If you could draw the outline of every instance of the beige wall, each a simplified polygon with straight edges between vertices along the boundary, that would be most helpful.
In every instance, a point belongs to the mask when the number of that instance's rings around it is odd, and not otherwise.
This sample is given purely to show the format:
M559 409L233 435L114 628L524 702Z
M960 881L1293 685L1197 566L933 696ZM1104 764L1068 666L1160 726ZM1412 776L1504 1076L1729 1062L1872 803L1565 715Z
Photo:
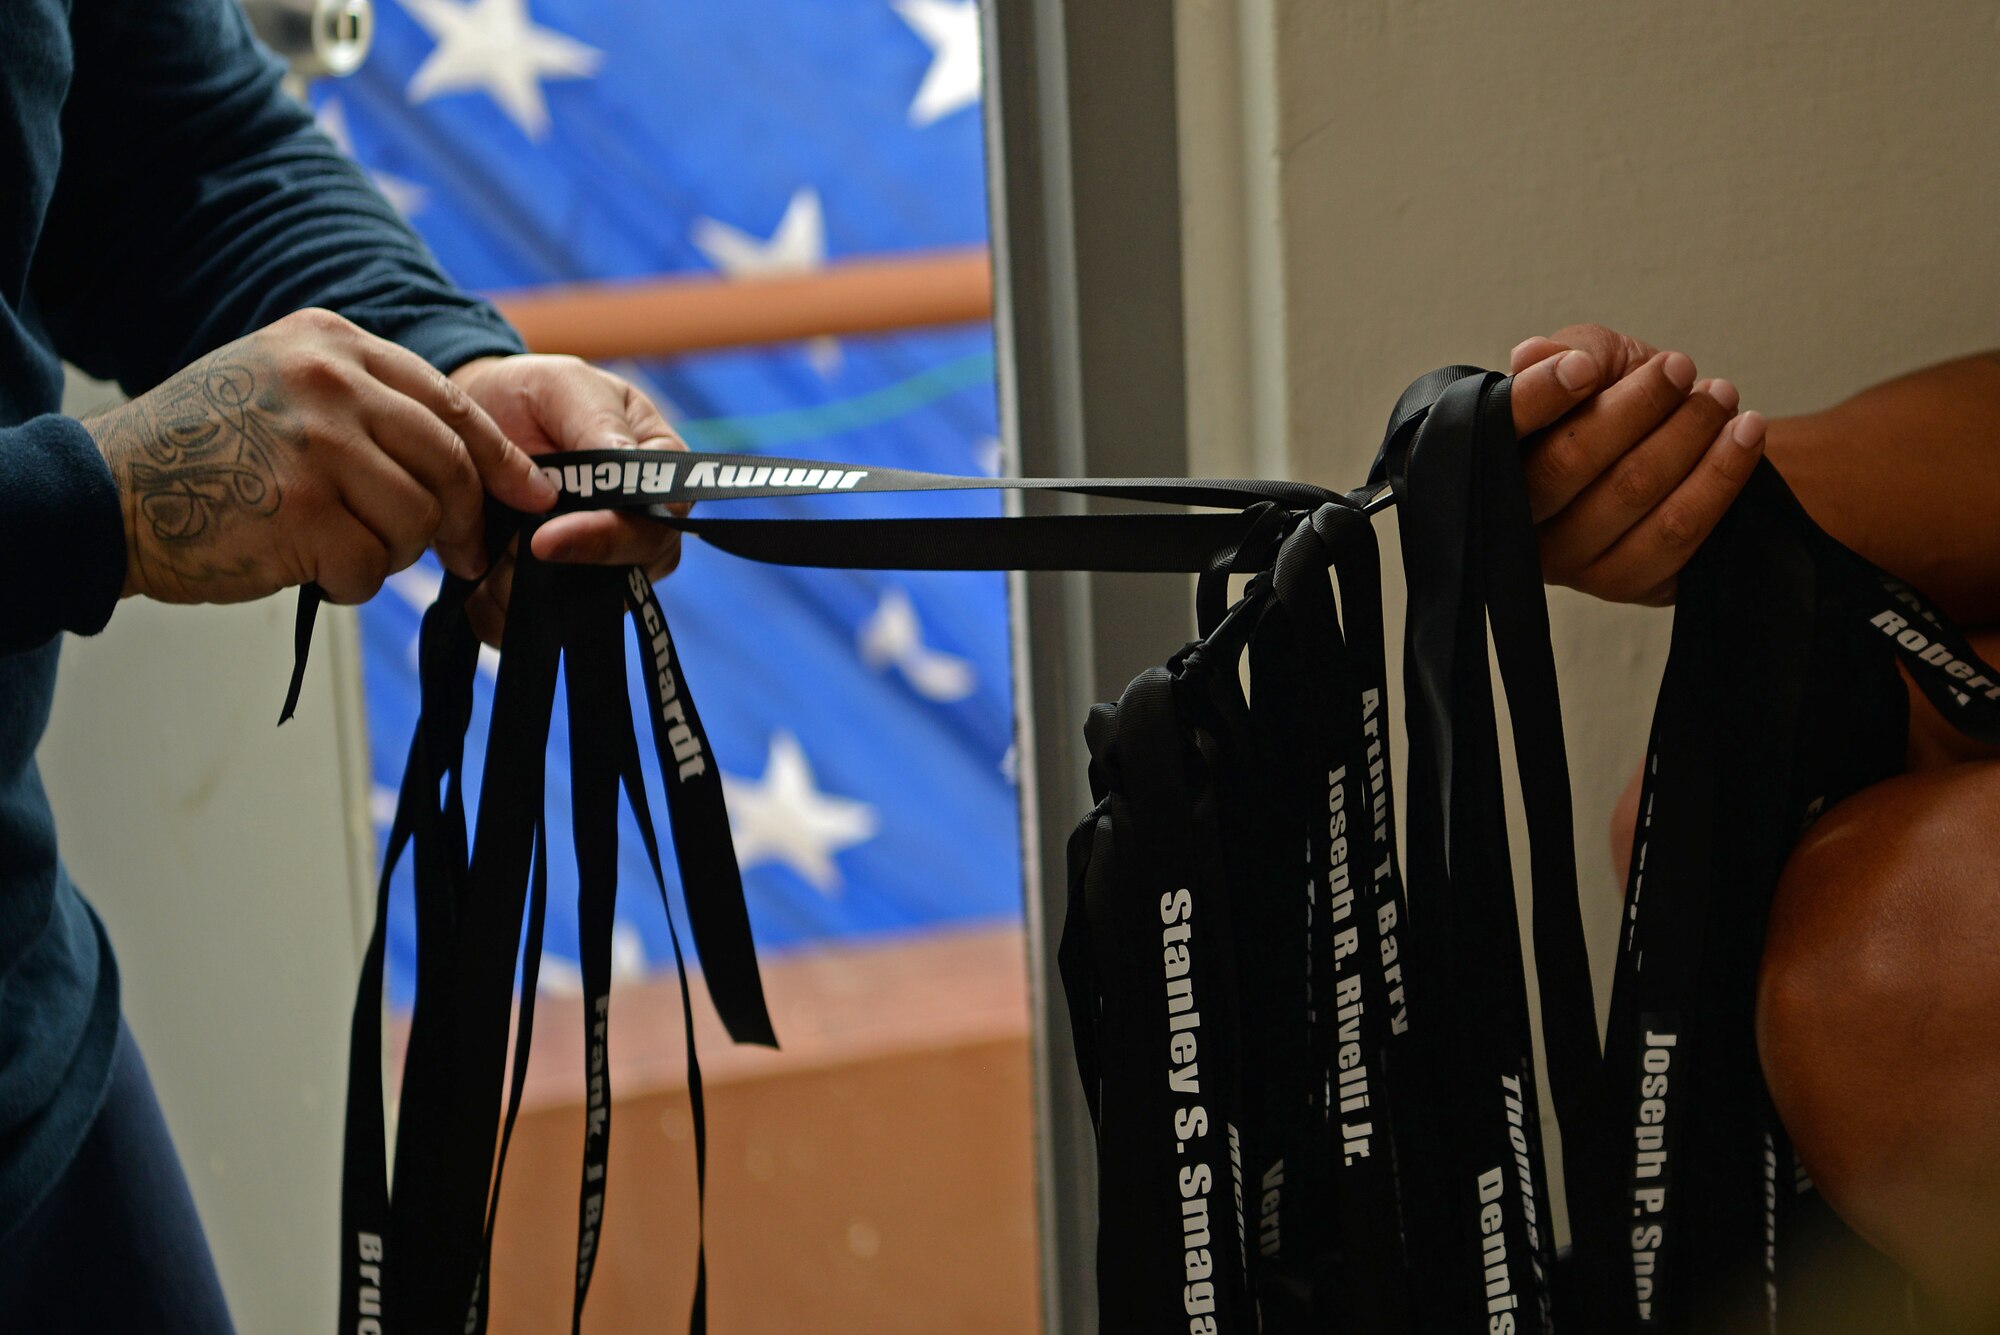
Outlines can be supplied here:
M1198 459L1213 473L1266 459L1258 394L1278 397L1283 455L1295 475L1345 487L1361 481L1394 396L1420 371L1453 361L1502 364L1514 342L1572 321L1600 321L1690 353L1704 372L1736 380L1748 407L1779 415L1818 407L1894 372L2000 342L2000 15L1990 3L1742 3L1494 5L1487 0L1179 0L1184 98L1240 107L1233 125L1182 126L1190 233L1239 237L1242 251L1221 257L1190 247L1191 361L1228 348L1281 345L1283 364L1247 367L1224 356L1190 375ZM1670 626L1668 613L1606 606L1559 589L1550 599L1578 812L1578 853L1603 991L1616 901L1604 828L1615 797L1641 752ZM1223 265L1248 278L1247 299L1227 296ZM1391 577L1391 619L1400 619L1400 589Z
M71 874L107 924L120 966L125 1014L140 1043L184 1164L238 1328L245 1335L325 1330L333 1320L348 1024L373 881L353 613L324 608L300 714L281 730L274 725L291 668L292 597L229 608L175 608L135 599L121 606L103 635L66 641L53 719L39 753Z
M693 980L696 1034L707 1120L707 1239L710 1327L717 1335L1027 1335L1039 1329L1026 941L1016 925L926 932L764 955L762 976L781 1050L731 1045L698 977ZM680 1335L694 1281L695 1189L679 987L670 973L616 985L611 1002L610 1064L613 1105L604 1218L584 1335ZM493 1255L493 1335L548 1335L566 1329L573 1298L579 1161L585 1124L586 1048L582 998L542 996L535 1015L534 1046L519 1123L510 1143Z
M1748 407L1778 414L1813 409L1896 371L2000 342L2000 23L1991 4L1761 3L1495 5L1475 0L1375 3L1284 0L1277 6L1277 88L1291 459L1299 475L1348 483L1362 476L1392 398L1416 372L1451 360L1499 364L1519 338L1577 320L1597 320L1689 352L1704 372L1734 378ZM1669 619L1558 594L1552 609L1566 695L1585 872L1605 885L1604 816L1642 744Z
M1178 0L1190 310L1190 418L1204 471L1281 471L1348 486L1361 478L1390 402L1410 377L1447 360L1500 361L1518 338L1576 319L1600 319L1679 348L1742 385L1746 405L1777 414L1811 407L1889 373L2000 339L2000 25L1990 4L1550 4L1527 9L1468 0ZM102 641L72 644L46 759L69 860L121 942L132 1023L148 1046L245 1332L286 1329L329 1305L343 1034L355 954L356 879L368 871L350 836L366 809L338 764L331 690L281 735L268 729L287 659L289 599L231 614L125 608ZM1613 910L1603 819L1642 742L1668 626L1665 614L1609 608L1559 593L1552 599L1587 883L1600 887L1599 939Z

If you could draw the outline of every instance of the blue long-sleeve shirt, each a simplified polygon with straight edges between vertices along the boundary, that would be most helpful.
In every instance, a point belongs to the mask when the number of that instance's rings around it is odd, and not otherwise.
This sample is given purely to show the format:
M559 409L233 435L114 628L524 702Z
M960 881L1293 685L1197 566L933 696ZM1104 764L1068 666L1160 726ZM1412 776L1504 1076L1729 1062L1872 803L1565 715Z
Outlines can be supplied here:
M457 291L382 199L280 89L281 67L255 44L233 0L10 0L0 21L0 1238L31 1209L69 1162L101 1100L117 1026L117 973L102 928L65 874L33 754L49 717L61 633L95 633L108 623L121 591L126 559L116 483L86 429L59 413L62 357L137 394L216 347L304 306L328 307L448 370L478 355L519 351L518 340L490 307Z

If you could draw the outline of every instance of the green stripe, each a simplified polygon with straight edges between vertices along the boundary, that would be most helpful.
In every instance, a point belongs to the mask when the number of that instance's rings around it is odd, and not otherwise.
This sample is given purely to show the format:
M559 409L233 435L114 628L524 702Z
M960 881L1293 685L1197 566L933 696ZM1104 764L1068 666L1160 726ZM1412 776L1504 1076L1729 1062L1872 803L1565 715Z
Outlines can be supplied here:
M799 442L823 438L866 427L909 413L969 386L991 382L996 366L992 352L982 352L936 366L896 383L847 400L800 409L769 413L683 421L675 425L682 436L694 449L729 451L767 450Z

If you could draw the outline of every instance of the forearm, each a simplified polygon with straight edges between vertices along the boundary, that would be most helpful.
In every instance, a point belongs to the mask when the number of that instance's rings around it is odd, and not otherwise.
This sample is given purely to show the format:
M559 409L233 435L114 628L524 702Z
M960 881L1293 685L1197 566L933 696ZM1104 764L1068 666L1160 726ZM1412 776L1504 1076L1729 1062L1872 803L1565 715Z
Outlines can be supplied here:
M1870 560L1920 587L1963 625L2000 623L2000 352L1954 360L1901 376L1819 413L1770 421L1767 453L1817 522Z
M98 221L87 229L106 240L99 251L84 245L51 245L38 263L37 286L58 343L66 355L94 374L118 380L131 393L140 393L216 348L308 306L333 310L370 332L411 349L442 370L474 357L520 351L520 341L488 305L463 293L437 272L424 248L356 170L309 128L216 170L203 181L199 200L135 237L107 236Z
M234 0L102 0L79 9L72 24L78 65L64 114L65 158L29 283L51 334L66 357L138 394L214 349L298 309L323 306L447 369L476 355L519 351L520 343L488 305L464 294L440 274L423 245L359 172L313 127L307 111L279 90L279 67L254 44Z

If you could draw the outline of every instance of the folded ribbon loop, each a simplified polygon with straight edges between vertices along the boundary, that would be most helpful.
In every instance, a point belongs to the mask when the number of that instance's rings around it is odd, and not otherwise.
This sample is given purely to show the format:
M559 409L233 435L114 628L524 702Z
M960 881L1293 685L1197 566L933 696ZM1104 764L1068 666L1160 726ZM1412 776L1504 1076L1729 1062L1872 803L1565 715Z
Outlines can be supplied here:
M1897 1279L1814 1195L1763 1092L1751 1023L1762 923L1783 857L1813 814L1901 764L1903 667L1955 727L2000 745L2000 677L1924 595L1826 536L1766 462L1681 577L1672 648L1650 742L1606 1038L1601 1050L1578 894L1569 774L1538 550L1503 375L1451 366L1417 380L1394 407L1367 485L1349 494L1284 480L976 479L770 456L611 450L544 456L562 510L632 509L756 561L841 568L1151 571L1196 574L1197 638L1089 716L1092 809L1069 840L1069 904L1058 953L1078 1062L1099 1144L1099 1326L1117 1332L1704 1331L1765 1326L1809 1308L1813 1270L1834 1256L1856 1288ZM631 713L619 615L628 614L690 932L710 997L734 1041L775 1045L720 776L659 596L642 571L550 566L531 555L531 518L490 510L489 551L519 541L478 804L469 830L463 775L479 648L465 613L475 583L448 576L420 631L421 706L391 827L352 1019L339 1329L397 1335L487 1328L493 1224L532 1039L547 882L546 747L561 669L570 736L588 1089L571 1328L579 1331L603 1225L611 1119L609 1024L619 793L631 807L668 916L683 1004L699 1206L706 1202L706 1118L686 972ZM724 500L1007 488L1205 510L982 518L712 518ZM414 870L417 974L390 1188L381 1052L385 940L392 875L407 856ZM1398 853L1380 558L1371 516L1398 506L1405 581L1406 857ZM1527 845L1529 943L1517 918L1500 716L1504 700ZM1544 1057L1573 1246L1557 1250L1536 1040ZM297 708L320 590L301 588L285 719ZM690 1326L706 1330L706 1240L698 1242Z

